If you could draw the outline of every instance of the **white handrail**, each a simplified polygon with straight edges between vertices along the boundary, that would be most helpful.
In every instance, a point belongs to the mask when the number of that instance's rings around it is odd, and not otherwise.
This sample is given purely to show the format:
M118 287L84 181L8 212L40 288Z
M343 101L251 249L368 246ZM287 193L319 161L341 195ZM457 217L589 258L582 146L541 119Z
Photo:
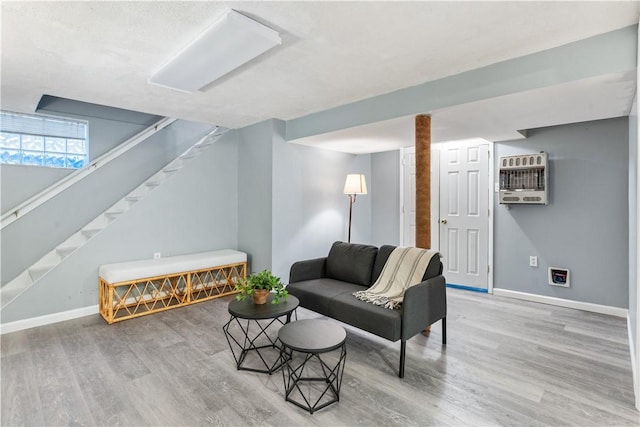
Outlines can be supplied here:
M57 195L74 184L121 155L164 128L168 126L178 119L173 118L162 118L161 120L143 130L131 138L92 161L86 166L66 176L49 187L21 203L16 207L11 209L0 218L0 229L2 229Z

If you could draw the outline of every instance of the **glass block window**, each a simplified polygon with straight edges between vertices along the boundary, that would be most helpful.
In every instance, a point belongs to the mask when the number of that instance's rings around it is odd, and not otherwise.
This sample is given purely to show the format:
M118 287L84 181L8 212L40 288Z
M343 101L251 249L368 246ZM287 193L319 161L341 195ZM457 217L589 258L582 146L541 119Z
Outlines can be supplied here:
M31 115L6 112L0 112L0 163L76 169L82 168L88 161L88 122L48 116Z

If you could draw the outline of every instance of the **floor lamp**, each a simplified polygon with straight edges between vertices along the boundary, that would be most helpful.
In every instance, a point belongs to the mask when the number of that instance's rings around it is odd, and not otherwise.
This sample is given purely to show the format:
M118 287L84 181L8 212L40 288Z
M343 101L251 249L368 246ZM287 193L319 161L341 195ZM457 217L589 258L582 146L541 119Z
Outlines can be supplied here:
M344 189L344 194L347 194L349 197L349 214L348 237L348 241L350 244L351 235L352 213L352 208L358 194L367 194L367 189L366 184L365 175L359 174L349 174L346 179Z

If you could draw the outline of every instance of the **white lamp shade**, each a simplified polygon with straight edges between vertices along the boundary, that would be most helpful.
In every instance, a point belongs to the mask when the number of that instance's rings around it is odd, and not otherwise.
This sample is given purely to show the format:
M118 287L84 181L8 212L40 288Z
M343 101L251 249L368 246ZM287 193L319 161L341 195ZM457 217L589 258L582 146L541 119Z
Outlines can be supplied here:
M365 175L359 174L349 174L346 179L344 189L344 194L367 194L367 189Z

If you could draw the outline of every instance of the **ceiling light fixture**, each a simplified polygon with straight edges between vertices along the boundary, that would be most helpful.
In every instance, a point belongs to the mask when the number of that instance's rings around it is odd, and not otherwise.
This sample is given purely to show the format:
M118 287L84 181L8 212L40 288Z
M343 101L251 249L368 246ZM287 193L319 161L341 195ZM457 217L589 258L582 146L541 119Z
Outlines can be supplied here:
M230 10L172 58L150 77L149 83L187 92L193 92L201 89L212 82L276 46L281 44L281 39L278 32L234 10Z

